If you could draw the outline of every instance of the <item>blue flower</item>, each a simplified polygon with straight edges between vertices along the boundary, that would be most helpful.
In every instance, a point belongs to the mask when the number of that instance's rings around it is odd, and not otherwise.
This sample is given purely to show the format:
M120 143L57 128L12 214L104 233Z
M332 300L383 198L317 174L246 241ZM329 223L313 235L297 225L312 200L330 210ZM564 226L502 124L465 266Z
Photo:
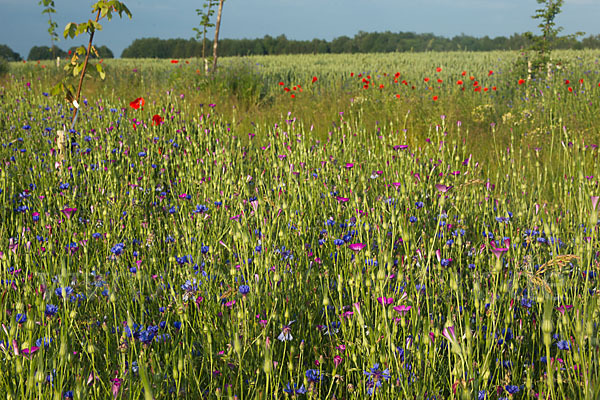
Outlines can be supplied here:
M557 347L561 350L567 350L570 348L569 341L565 340L561 340L556 343Z
M294 383L293 386L294 387L290 386L290 383L287 383L286 388L283 389L284 392L290 394L305 394L307 390L306 389L304 385L303 385L299 388L298 389L297 384Z
M309 383L317 382L321 381L323 377L320 375L320 371L316 369L310 369L306 371L305 375L308 380Z
M239 287L239 291L242 295L246 295L250 291L250 287L247 285L242 285Z
M58 307L52 304L47 304L45 308L45 314L47 317L51 317L55 315L58 311Z
M372 368L368 371L364 371L364 374L368 376L366 384L369 395L373 395L376 390L382 386L382 382L390 380L389 368L382 371L379 367L379 363L375 363Z
M64 288L65 294L68 296L72 294L73 293L73 289L69 286L68 286ZM62 298L62 294L63 288L59 287L55 289L55 293L58 297Z
M25 313L17 313L15 317L16 322L20 324L24 323L27 321L27 317Z
M520 390L519 386L515 385L507 385L506 387L505 385L505 390L511 394L514 394L520 391Z

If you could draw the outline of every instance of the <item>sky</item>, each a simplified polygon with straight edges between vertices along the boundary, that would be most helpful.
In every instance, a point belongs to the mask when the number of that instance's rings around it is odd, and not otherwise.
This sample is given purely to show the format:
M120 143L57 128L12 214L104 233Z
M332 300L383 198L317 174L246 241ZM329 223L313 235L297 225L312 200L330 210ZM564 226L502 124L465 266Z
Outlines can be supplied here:
M538 33L537 21L531 18L539 4L534 0L225 0L220 38L261 38L266 35L277 36L283 34L289 39L310 40L316 38L329 40L344 35L352 37L360 31L371 32L404 32L429 33L449 37L462 34L480 37L508 36L529 31ZM194 27L199 27L200 20L195 10L201 7L205 0L123 0L133 14L132 20L115 18L110 21L102 20L103 30L95 34L95 45L108 45L116 57L137 38L150 37L188 39L195 36ZM0 0L0 44L6 44L25 59L33 45L50 45L47 16L41 14L42 9L37 0ZM600 0L565 0L562 10L556 20L557 25L564 27L564 35L584 31L586 35L600 35ZM62 39L62 32L67 22L81 22L91 18L91 0L54 0L57 13L52 15L59 26L57 30L61 38L57 45L64 49L87 42L83 35L75 40Z

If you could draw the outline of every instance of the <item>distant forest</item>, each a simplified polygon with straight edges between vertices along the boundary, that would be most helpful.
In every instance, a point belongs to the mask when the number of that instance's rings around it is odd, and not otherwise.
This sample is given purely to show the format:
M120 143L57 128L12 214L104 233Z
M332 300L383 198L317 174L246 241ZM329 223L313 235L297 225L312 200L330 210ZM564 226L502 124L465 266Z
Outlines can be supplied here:
M486 36L480 38L466 35L461 35L450 38L439 36L429 33L420 34L409 32L380 32L369 33L361 31L352 38L345 36L338 37L330 41L320 39L306 40L290 40L284 35L274 37L267 35L263 38L249 39L219 39L219 56L300 54L417 52L436 51L483 51L528 49L532 44L531 38L526 34L514 34L509 37L500 36L493 38ZM194 39L174 39L142 38L136 40L122 52L121 58L189 58L202 56L202 41ZM554 44L555 49L600 49L600 35L591 35L581 39L570 37L558 37ZM56 54L64 57L68 54L59 48L52 49L46 46L34 46L26 59L31 61L55 58ZM0 45L0 57L10 61L21 61L21 56L11 50L8 46ZM113 52L105 46L98 47L101 58L112 58ZM205 44L206 57L212 53L212 42L208 39Z
M273 37L268 35L262 38L252 39L219 39L219 56L270 55L290 54L369 53L447 51L472 51L517 50L530 48L532 42L527 34L514 34L510 37L502 37L491 38L487 36L480 38L464 35L447 38L428 33L422 34L408 32L392 33L394 32L370 33L361 31L352 38L345 36L338 37L330 41L315 39L308 41L290 40L284 35ZM194 39L170 39L145 38L137 39L128 47L124 49L121 58L185 58L202 56L202 42ZM569 37L559 37L554 44L556 49L600 49L600 34L579 40ZM210 56L212 49L212 41L207 40L205 54Z

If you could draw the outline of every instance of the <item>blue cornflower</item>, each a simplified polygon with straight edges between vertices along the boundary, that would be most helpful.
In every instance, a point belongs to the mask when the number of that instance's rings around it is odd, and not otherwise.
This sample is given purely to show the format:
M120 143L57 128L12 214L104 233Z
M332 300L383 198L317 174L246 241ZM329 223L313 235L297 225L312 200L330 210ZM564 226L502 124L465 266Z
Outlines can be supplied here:
M250 291L250 287L247 285L242 285L239 287L239 291L242 295L246 295Z
M569 341L565 340L561 340L556 343L557 347L561 350L568 350L570 346L569 343Z
M53 339L52 338L44 337L36 340L36 345L37 347L41 347L43 346L47 348L53 341Z
M368 371L364 371L364 374L368 376L366 384L369 395L373 395L376 390L382 386L382 382L390 379L389 369L381 370L379 368L379 363L375 363L372 368Z
M334 242L335 245L338 246L344 245L345 243L343 239L335 239Z
M68 286L64 288L65 294L68 296L72 294L73 293L73 289L69 286ZM62 294L63 288L59 287L55 289L55 293L58 297L62 298Z
M305 375L308 380L309 383L314 383L318 382L322 380L322 376L320 375L320 371L316 369L310 369L306 371Z
M55 305L51 304L47 304L45 308L45 314L47 317L51 317L55 315L58 311L58 307Z
M307 390L306 389L304 385L302 385L299 389L295 383L294 382L293 387L289 384L291 383L287 383L286 388L283 389L284 392L290 394L305 394Z
M124 243L117 243L117 244L113 246L110 250L113 254L118 256L118 255L122 254L123 251L125 247Z
M424 203L420 201L419 201L415 203L415 205L417 208L418 209L422 208L424 205Z
M410 222L413 223L417 222L417 218L415 216L411 216L409 219Z
M27 317L25 313L18 313L15 315L15 319L17 323L21 324L26 322L27 321Z
M520 391L520 389L518 385L507 385L506 387L505 385L505 390L511 394L514 394Z

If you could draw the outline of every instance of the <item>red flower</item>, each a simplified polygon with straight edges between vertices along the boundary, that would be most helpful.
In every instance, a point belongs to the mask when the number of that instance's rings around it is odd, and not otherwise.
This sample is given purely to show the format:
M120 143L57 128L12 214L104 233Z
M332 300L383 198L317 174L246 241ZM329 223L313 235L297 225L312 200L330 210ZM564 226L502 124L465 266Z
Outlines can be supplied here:
M488 76L494 75L492 74L495 73L491 70L488 72Z
M460 74L463 76L466 76L466 71L464 71Z
M130 102L130 107L131 107L137 110L137 108L138 110L141 106L142 110L145 103L145 100L141 97L137 98L134 101Z
M479 82L478 81L474 81L473 86L475 86L475 87L479 85Z
M400 94L396 94L396 97L399 98L401 97Z
M523 79L519 79L518 84L521 85L525 83L525 80Z
M475 90L473 91L477 92L481 92L481 87L477 87L473 89Z
M284 90L285 92L289 92L291 90L287 87L285 87Z
M284 86L284 82L279 82L280 87L281 86Z
M179 61L174 59L172 60L171 61L172 64L176 64L180 62Z
M352 77L354 77L354 73L353 72L349 75Z
M295 98L295 94L291 94L291 98L294 99Z
M566 85L570 84L570 80L566 79L565 82Z
M442 79L437 79L437 82L441 84L443 81Z
M573 92L573 88L572 87L568 87L568 91L572 93Z
M164 122L164 120L160 115L156 114L152 117L152 125L158 126Z
M402 83L407 86L408 86L408 82L405 80L404 80L400 83ZM600 84L599 85L600 87Z
M396 78L400 77L401 73L400 75L400 72L396 72L394 76Z
M319 79L315 76L313 76L312 81L312 83L314 83Z
M458 80L457 83L457 85L463 85L464 82L462 80Z
M438 100L438 96L436 95L435 96L434 95L432 99L434 100L432 101L437 101Z
M583 78L581 79L580 79L579 83L582 85L584 82Z
M496 85L495 87L494 85L492 88L493 91L496 91L497 89Z
M438 73L442 71L442 68L441 67L437 67L436 69L436 73L437 71Z
M424 79L425 82L429 82L429 78L427 77L425 78Z
M384 87L383 83L382 85L381 83L379 86L380 89L383 89Z
M483 92L487 92L489 90L486 86L483 90L485 91Z
M470 76L469 78L471 81L475 80L475 77L474 76Z

